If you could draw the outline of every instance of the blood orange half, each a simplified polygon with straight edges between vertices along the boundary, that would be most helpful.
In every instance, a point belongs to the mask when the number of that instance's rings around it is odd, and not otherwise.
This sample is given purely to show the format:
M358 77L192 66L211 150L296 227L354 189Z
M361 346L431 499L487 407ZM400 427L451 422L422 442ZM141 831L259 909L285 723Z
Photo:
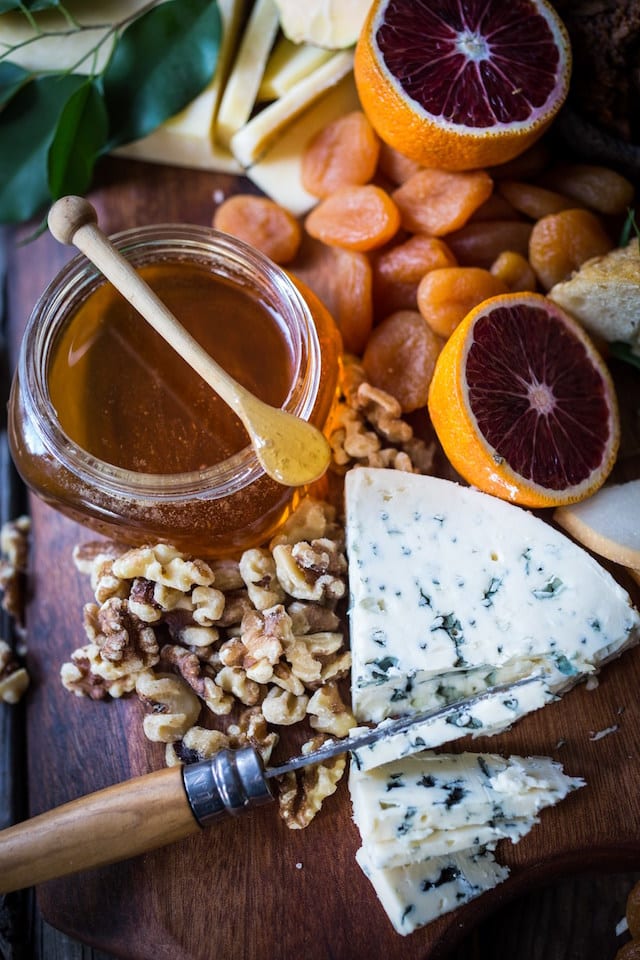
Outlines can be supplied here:
M547 128L568 95L571 61L570 40L561 19L545 0L374 0L356 47L355 78L361 105L383 141L423 165L455 170L487 166L507 161L533 143Z
M500 498L531 507L559 506L586 498L603 484L613 465L619 444L619 417L615 390L606 365L580 325L544 296L530 292L495 296L473 309L456 329L440 353L431 384L428 404L431 420L444 450L454 468L471 484Z

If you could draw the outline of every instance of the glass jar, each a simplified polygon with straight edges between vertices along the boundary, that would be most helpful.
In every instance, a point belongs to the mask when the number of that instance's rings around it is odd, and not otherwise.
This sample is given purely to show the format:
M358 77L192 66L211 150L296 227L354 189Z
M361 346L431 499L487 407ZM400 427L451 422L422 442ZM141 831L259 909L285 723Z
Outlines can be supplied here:
M247 445L219 462L180 473L147 473L116 465L89 453L62 428L48 385L56 350L75 315L106 282L82 254L71 260L52 282L36 304L25 331L9 405L9 439L13 459L25 483L45 502L102 535L134 544L163 540L191 553L213 556L229 555L267 540L287 516L302 491L279 485L265 474L247 440ZM230 285L268 309L280 326L290 357L290 380L282 408L323 429L335 399L341 342L332 318L311 292L257 251L239 240L205 227L171 224L126 230L111 239L133 265L142 270L167 264L192 264L211 273L212 280ZM126 381L116 386L127 394Z

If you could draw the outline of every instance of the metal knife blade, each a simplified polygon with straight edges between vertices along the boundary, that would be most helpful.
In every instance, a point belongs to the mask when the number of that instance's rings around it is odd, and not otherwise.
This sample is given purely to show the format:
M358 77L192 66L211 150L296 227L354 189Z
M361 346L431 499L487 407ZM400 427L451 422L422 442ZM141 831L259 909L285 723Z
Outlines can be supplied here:
M315 751L292 758L281 765L273 767L265 767L263 773L265 778L275 778L296 770L319 763L348 752L368 746L374 743L406 732L417 725L433 719L442 719L454 714L465 708L471 707L498 694L508 693L517 688L539 681L544 677L541 673L536 673L518 680L488 687L481 692L434 709L430 709L379 725L345 739L328 741Z

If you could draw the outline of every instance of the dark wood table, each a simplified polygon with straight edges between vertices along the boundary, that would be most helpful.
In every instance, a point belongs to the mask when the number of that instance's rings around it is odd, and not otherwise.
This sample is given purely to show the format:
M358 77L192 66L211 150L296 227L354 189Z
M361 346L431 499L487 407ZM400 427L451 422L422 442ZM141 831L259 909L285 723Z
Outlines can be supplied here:
M512 881L427 930L402 939L392 932L372 892L352 860L357 841L350 818L346 782L306 832L288 832L269 809L142 858L0 898L0 956L3 960L123 957L135 960L176 960L297 958L351 960L385 955L386 960L430 960L434 957L535 960L612 960L620 943L614 928L622 916L627 893L640 874L640 755L636 746L640 719L640 649L607 668L597 691L576 690L561 703L544 709L544 719L525 718L514 732L489 742L475 741L471 749L548 752L564 737L568 746L555 753L573 775L584 775L592 786L548 813L541 826L501 858L513 868ZM24 701L16 707L0 706L0 827L87 792L163 765L162 748L143 740L140 704L134 699L102 703L78 699L63 690L58 677L59 665L82 642L81 605L91 598L88 583L74 569L69 555L74 544L92 536L31 497L26 503L9 461L2 429L2 519L14 517L27 505L34 523L27 614L28 664L33 683ZM210 224L215 191L234 192L247 186L235 178L112 160L101 166L92 196L106 232L146 223L180 221ZM36 224L4 232L7 265L5 327L8 368L15 366L21 331L36 298L72 253L45 234L25 247L19 244ZM630 397L625 416L625 463L636 465L640 454L637 375L620 371ZM593 743L588 732L605 728L621 705L620 732ZM11 636L11 625L4 617L0 634ZM5 366L0 383L4 393L9 378Z

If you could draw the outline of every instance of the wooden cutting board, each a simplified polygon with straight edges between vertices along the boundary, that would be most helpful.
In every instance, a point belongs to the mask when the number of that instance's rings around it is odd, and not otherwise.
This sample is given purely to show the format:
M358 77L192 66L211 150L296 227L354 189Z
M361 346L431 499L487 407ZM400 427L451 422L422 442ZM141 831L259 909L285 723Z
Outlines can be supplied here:
M42 885L38 892L41 911L51 924L99 949L133 960L209 960L213 956L231 960L302 957L313 960L331 957L355 960L383 956L389 960L435 960L448 954L483 916L533 886L580 868L640 869L640 756L637 732L640 728L640 649L634 649L606 668L596 689L577 688L561 701L521 721L512 732L491 739L455 744L455 748L550 756L562 762L568 774L584 777L589 785L542 815L542 822L516 846L500 843L497 858L512 869L508 882L406 939L395 934L354 858L359 838L352 822L346 781L305 831L288 831L272 806L218 825L194 838L137 859ZM93 536L32 497L33 543L28 629L29 665L33 680L28 702L29 790L32 815L86 793L163 766L163 747L145 740L141 727L143 708L136 698L96 703L65 692L58 677L60 666L85 639L81 623L82 604L92 599L88 579L77 573L71 561L72 547ZM214 191L248 190L246 182L226 177L110 160L100 171L99 186L91 196L107 232L147 223L177 221L210 224ZM21 330L39 294L73 252L44 235L29 246L12 249L9 273L9 309L14 360ZM627 368L614 368L623 409L625 440L616 478L640 476L640 374ZM640 604L640 589L619 570L615 573ZM287 756L286 738L276 758Z

